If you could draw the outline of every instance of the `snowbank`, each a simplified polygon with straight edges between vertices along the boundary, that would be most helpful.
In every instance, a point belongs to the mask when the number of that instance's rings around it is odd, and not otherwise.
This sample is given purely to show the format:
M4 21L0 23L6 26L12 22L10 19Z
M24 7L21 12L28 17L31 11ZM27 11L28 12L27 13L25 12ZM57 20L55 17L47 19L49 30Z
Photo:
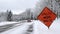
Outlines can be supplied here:
M0 26L6 25L9 24L20 23L18 22L0 22Z
M54 20L54 21L48 30L48 27L44 25L41 21L37 20L39 21L34 21L34 28L33 26L34 31L33 34L60 34L60 19L58 19Z

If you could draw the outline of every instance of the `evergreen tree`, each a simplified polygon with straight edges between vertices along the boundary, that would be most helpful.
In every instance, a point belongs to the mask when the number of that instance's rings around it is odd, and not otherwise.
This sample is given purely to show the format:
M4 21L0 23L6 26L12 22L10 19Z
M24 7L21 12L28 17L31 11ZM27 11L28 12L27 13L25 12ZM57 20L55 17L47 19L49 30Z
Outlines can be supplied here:
M12 14L11 9L8 13L7 19L8 21L12 21L11 16L12 18Z

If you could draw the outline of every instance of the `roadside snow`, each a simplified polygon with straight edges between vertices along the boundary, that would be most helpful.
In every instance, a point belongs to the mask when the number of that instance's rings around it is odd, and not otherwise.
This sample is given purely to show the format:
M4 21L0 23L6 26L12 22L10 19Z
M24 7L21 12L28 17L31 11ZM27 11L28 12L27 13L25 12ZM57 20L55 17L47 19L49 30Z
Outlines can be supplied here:
M18 23L20 22L0 22L0 26L2 26L10 24Z
M44 25L41 21L37 20L39 21L34 21L34 25L33 30L34 28L33 34L60 34L60 19L57 20L57 18L52 24L48 30L48 27Z

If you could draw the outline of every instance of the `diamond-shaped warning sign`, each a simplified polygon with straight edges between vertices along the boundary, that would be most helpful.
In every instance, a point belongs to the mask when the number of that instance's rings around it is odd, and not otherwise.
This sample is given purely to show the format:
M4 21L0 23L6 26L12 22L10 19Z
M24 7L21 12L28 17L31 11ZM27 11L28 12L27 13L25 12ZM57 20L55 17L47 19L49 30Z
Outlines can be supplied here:
M49 28L52 23L55 19L56 18L56 14L49 9L50 8L45 7L41 13L42 14L38 14L40 15L36 18L41 21Z

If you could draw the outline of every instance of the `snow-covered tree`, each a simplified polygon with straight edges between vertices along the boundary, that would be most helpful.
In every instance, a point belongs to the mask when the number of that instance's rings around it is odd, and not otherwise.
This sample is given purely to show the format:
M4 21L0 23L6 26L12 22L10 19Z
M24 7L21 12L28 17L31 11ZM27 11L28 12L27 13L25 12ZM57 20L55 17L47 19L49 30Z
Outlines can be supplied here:
M39 0L36 4L34 12L34 17L32 18L37 19L37 16L40 14L44 7L46 7L48 4L48 0Z
M39 0L36 4L34 12L34 18L38 19L37 18L37 17L45 7L47 7L55 13L57 14L57 17L59 17L60 13L60 0ZM58 15L57 13L58 11Z
M12 17L11 19L12 16L12 14L11 10L8 12L7 21L12 21Z

